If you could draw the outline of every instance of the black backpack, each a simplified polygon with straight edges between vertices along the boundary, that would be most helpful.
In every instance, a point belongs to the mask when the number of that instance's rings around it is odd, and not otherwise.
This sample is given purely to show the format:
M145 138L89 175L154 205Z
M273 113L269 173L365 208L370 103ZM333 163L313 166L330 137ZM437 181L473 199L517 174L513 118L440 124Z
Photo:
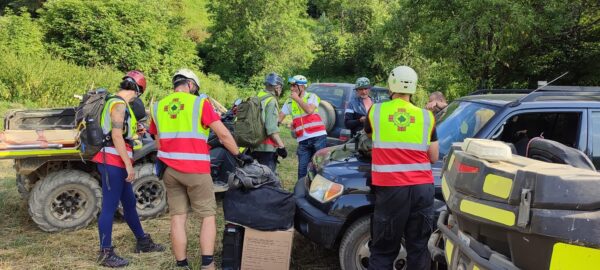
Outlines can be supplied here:
M104 134L101 124L102 113L107 100L109 99L109 94L107 90L103 88L100 88L86 93L76 110L76 126L78 130L78 142L80 153L84 156L92 156L99 152L106 144L110 139L109 134ZM115 96L115 98L123 99L122 98Z

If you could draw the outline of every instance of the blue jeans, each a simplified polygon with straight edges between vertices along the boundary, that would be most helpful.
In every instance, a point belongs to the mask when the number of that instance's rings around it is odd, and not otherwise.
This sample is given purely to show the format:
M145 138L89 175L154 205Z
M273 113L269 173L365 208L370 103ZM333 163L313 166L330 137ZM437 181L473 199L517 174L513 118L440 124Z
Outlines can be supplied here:
M321 136L315 137L304 140L299 143L297 151L298 161L299 165L298 166L298 179L301 179L307 175L307 167L312 157L317 151L326 147L326 143L327 139L326 134Z

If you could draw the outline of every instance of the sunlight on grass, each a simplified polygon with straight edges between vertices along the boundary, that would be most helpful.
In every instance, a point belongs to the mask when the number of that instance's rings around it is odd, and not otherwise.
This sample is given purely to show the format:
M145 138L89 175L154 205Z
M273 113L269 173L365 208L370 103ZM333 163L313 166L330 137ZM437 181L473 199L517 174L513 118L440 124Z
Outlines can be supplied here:
M74 232L46 233L37 228L29 216L27 208L27 201L22 199L16 190L13 160L1 160L0 165L0 234L3 238L0 242L0 269L106 269L97 266L95 262L98 248L98 234L96 221L86 228ZM168 249L163 253L141 254L134 253L135 239L125 222L117 217L113 229L113 243L118 254L130 260L130 266L123 269L174 269L174 259L171 252L169 235L170 225L169 216L165 215L155 219L141 222L145 231L151 234L155 241L165 245ZM323 249L296 233L294 239L291 269L338 269L337 252ZM291 137L289 129L282 125L280 133L289 152L288 158L279 161L278 172L285 189L292 191L296 182L297 172L296 141ZM193 214L188 217L188 257L193 269L200 269L200 257L199 236L201 219ZM217 227L218 231L216 246L215 259L220 268L222 244L222 236L224 225L222 205L222 196L218 195Z

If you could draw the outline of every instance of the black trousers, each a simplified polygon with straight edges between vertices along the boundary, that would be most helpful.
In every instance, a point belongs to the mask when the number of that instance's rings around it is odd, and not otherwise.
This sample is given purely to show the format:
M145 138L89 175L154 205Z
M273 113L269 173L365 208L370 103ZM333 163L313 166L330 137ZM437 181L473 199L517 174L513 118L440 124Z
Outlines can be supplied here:
M264 165L268 167L274 172L276 172L276 165L277 167L276 161L277 155L275 152L271 152L253 151L251 154L252 157L257 160L258 163Z
M369 269L386 270L393 269L393 263L400 250L403 237L407 251L407 269L430 269L431 260L427 245L428 240L432 232L433 216L434 188L433 184L424 184L412 186L393 187L373 186L376 199L374 213L372 219L370 250Z
M211 166L211 175L214 181L220 181L226 183L228 182L229 173L233 173L236 167L236 162L235 158L228 150L223 147L215 147L210 150Z

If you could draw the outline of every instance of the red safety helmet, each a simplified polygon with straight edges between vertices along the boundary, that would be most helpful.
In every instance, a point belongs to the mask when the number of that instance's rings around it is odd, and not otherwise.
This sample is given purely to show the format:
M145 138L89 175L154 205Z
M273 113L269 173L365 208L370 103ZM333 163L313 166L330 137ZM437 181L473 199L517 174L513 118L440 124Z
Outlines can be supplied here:
M140 95L144 93L147 85L146 80L144 75L141 71L135 70L134 70L127 72L127 73L123 78L123 79L130 78L134 80L139 87L139 91L138 91Z

